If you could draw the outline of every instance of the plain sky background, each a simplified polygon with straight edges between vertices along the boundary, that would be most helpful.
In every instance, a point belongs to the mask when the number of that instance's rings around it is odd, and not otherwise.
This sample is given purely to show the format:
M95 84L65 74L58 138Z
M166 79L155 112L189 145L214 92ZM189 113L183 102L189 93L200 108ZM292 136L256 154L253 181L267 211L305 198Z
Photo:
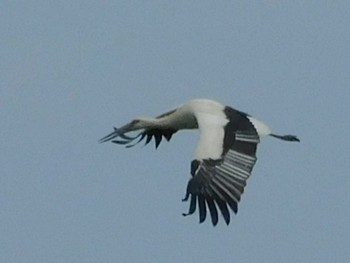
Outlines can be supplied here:
M350 74L350 1L280 1L276 0L244 1L11 1L2 0L0 6L0 261L8 263L95 262L340 262L350 262L350 138L349 132ZM184 218L181 214L187 211L189 203L181 203L190 176L189 168L197 137L196 131L177 133L170 143L163 143L156 152L153 145L128 149L110 143L98 144L97 140L136 116L143 115L155 116L195 97L214 99L247 112L269 124L276 133L291 133L300 136L301 143L285 143L272 138L263 139L258 150L258 160L237 212L228 228L221 218L217 227L212 227L210 220L198 225L198 214Z

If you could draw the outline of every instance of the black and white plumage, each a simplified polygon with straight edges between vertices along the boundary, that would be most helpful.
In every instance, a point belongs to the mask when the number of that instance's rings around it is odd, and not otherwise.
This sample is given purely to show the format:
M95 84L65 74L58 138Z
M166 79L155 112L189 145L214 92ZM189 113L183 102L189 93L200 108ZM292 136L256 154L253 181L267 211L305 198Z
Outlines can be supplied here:
M174 133L183 129L199 129L199 140L191 164L191 178L188 183L184 201L190 200L189 212L183 215L192 215L198 207L200 224L205 220L209 211L213 225L218 224L218 209L228 226L230 222L230 209L236 214L238 209L238 203L257 159L256 155L257 145L260 141L260 137L268 135L287 141L300 141L295 135L279 135L273 134L267 125L245 113L211 100L203 99L194 99L178 107L155 118L138 118L119 128L114 128L113 132L100 140L100 142L110 141L131 147L144 140L147 145L154 137L156 149L164 137L168 142ZM133 137L125 134L138 130L142 131Z

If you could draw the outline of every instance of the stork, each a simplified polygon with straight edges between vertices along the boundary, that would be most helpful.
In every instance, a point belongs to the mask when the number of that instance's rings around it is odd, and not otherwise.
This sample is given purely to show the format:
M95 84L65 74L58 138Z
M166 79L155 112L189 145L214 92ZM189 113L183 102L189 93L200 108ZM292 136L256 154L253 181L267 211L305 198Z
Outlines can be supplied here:
M209 211L213 226L218 224L218 209L228 226L230 222L230 209L236 214L238 210L238 204L247 181L257 160L256 153L260 137L268 135L286 141L300 141L295 135L275 135L268 126L262 122L243 112L209 99L194 99L176 108L154 118L144 117L136 118L129 123L119 128L114 128L113 132L99 140L100 143L110 141L114 143L124 145L128 148L133 146L145 139L146 145L154 138L156 149L164 137L168 142L177 131L187 129L199 129L199 139L190 167L191 177L187 185L186 193L183 201L190 200L189 211L183 214L185 216L193 214L198 206L200 224L204 222ZM128 132L141 131L135 136L130 136Z

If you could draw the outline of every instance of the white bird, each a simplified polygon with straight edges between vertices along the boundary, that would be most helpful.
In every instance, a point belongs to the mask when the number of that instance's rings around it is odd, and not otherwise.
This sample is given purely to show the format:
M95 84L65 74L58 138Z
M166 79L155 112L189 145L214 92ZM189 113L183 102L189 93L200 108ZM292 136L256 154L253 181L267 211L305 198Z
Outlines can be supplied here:
M193 214L198 206L200 223L205 221L208 207L214 227L218 222L218 208L228 226L230 222L230 215L228 207L236 214L238 210L238 203L257 159L256 152L260 137L268 135L287 141L300 141L295 135L281 135L273 134L268 126L262 122L245 113L211 100L205 99L194 99L182 105L155 118L141 117L134 120L118 129L114 127L114 131L100 140L101 143L112 140L113 143L121 144L132 147L144 139L147 145L154 137L156 149L164 136L168 142L174 133L183 129L199 129L199 140L193 156L190 172L192 176L188 183L185 197L183 201L190 199L189 211L184 216ZM143 130L133 138L125 134L139 130Z

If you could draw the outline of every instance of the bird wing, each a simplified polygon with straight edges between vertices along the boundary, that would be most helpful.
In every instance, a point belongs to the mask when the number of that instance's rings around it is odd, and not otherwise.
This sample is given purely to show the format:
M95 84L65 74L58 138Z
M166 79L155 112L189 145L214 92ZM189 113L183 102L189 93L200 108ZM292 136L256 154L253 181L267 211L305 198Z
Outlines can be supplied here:
M157 149L161 142L164 137L169 142L173 135L178 130L170 127L163 127L145 128L135 136L131 137L124 134L130 132L130 126L137 120L135 120L125 125L120 128L114 128L113 132L104 137L99 140L100 143L112 140L113 143L124 145L128 148L132 147L139 143L145 139L145 145L151 142L152 138L154 138L155 144L155 148ZM176 109L169 111L160 115L155 118L159 119L170 115L176 111Z
M137 139L139 136L139 140L135 143L126 145L127 149L134 146L145 139L145 145L146 145L152 141L152 138L154 138L155 144L155 148L157 149L161 142L164 136L164 138L169 142L173 134L177 132L177 130L173 129L168 129L162 128L164 129L157 128L153 128L155 129L146 129L137 135ZM111 141L115 143L121 143L118 141Z
M147 145L154 137L155 144L155 148L157 149L161 142L163 137L168 141L172 138L173 134L177 132L177 130L172 128L162 128L158 127L160 128L146 129L139 134L140 138L137 142L136 144L146 138L145 145ZM167 112L160 115L155 118L159 119L167 116L172 114L177 110L175 109L172 110ZM131 147L135 145L134 143L133 145L127 147Z
M160 128L144 129L144 130L133 137L128 136L121 132L120 131L121 129L114 128L114 131L106 136L99 140L99 142L103 142L110 141L110 140L114 143L118 144L125 145L126 149L134 146L144 140L145 140L145 145L146 145L151 142L152 138L154 138L155 144L155 148L157 149L161 142L163 138L164 137L168 142L172 138L173 134L177 132L177 130L176 129L168 128Z
M214 122L205 123L209 116L200 116L197 119L200 131L200 139L195 156L200 156L200 149L205 152L203 158L192 161L191 168L192 177L188 183L185 200L186 202L190 196L190 205L188 213L183 215L189 215L194 213L198 203L199 217L200 224L206 219L207 211L206 205L208 207L213 225L218 223L218 207L227 225L230 221L230 214L227 205L231 208L234 213L237 213L238 205L246 183L256 162L256 149L259 142L259 136L251 120L252 118L245 113L226 107L224 111L227 122L222 123ZM218 149L221 149L220 155L218 157ZM214 156L209 156L211 151ZM213 136L206 139L205 136Z

